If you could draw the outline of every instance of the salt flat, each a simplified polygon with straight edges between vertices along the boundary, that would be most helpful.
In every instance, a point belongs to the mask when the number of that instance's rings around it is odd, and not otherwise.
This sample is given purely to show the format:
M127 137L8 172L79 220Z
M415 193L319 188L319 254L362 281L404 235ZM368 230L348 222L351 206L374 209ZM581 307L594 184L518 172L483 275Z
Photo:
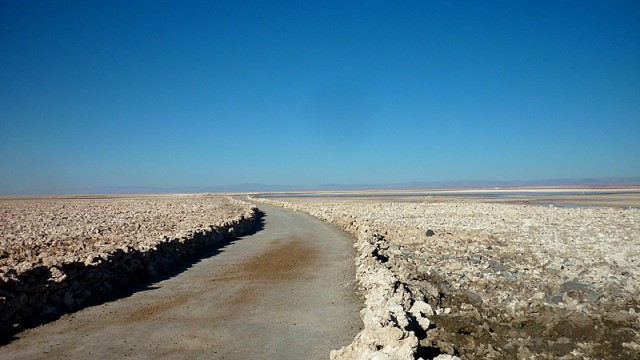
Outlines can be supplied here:
M512 358L517 357L564 358L637 358L640 354L640 266L640 210L624 208L637 200L633 196L626 202L615 194L618 207L564 208L555 206L523 205L531 198L490 199L455 197L411 197L394 201L393 197L348 198L306 197L269 198L262 201L309 213L340 226L358 236L360 254L359 281L369 287L382 268L393 280L377 302L387 304L386 308L377 307L374 301L367 302L368 310L372 315L364 325L380 333L381 329L400 328L404 334L401 339L416 336L416 354L449 354L467 358ZM414 305L424 301L433 311L415 313ZM426 317L430 325L424 329L413 318ZM386 344L378 352L394 353L393 344ZM360 336L352 350L368 346ZM550 201L537 196L532 203ZM400 340L397 344L413 345L410 341ZM357 352L344 351L347 358ZM595 198L603 203L610 200Z
M106 196L40 197L18 198L4 197L0 198L0 262L0 277L9 269L14 269L19 274L39 265L50 266L77 261L84 261L89 257L99 257L115 250L130 247L136 249L145 250L169 239L185 237L213 226L217 226L250 212L252 206L223 196L195 195L135 195L131 196L117 195Z

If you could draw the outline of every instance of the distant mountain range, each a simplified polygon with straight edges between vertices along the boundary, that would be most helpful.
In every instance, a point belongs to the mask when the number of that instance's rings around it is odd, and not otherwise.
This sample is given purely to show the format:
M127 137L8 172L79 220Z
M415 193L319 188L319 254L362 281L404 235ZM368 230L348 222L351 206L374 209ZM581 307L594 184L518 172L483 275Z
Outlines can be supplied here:
M80 192L89 193L191 193L216 192L280 192L313 191L367 190L397 190L420 189L450 189L473 188L501 188L524 187L550 187L554 186L571 187L602 187L625 186L640 186L640 177L613 177L609 178L558 179L523 181L483 180L469 181L447 181L413 182L378 184L334 184L312 185L274 185L254 183L248 183L232 185L221 185L163 188L164 187L136 187L118 186L87 188Z

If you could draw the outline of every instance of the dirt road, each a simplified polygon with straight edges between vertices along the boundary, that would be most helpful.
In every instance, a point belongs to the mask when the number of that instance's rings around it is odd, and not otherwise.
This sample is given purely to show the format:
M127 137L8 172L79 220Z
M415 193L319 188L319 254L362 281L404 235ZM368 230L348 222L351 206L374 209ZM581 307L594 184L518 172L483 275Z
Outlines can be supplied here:
M354 296L353 239L346 234L310 216L260 204L260 208L265 214L263 230L233 242L221 249L219 254L201 260L179 275L153 284L148 289L119 300L88 308L65 316L54 322L18 334L15 341L0 347L0 358L12 359L111 358L169 358L246 359L250 358L307 359L327 359L330 351L350 343L362 325L358 314L362 302Z

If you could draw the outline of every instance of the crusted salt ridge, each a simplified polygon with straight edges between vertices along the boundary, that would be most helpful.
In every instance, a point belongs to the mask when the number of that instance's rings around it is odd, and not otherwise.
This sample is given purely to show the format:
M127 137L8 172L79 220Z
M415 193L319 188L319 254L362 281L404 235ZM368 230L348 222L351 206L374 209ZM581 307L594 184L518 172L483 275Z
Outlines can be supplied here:
M219 242L240 236L254 230L258 222L257 208L235 199L210 196L194 195L177 197L141 198L121 200L102 200L98 203L74 200L26 201L22 203L14 201L2 202L3 218L0 226L4 251L0 271L0 333L11 333L21 328L81 307L88 301L127 287L133 280L161 273L173 263L194 256L198 251ZM85 229L101 229L94 232ZM45 232L45 237L36 235Z
M401 254L398 247L390 246L385 237L377 233L367 226L360 226L351 217L333 216L333 212L327 212L322 209L305 207L298 204L258 198L256 200L294 210L308 213L325 221L336 224L355 236L357 241L353 246L357 249L356 266L356 278L364 297L364 307L360 313L364 327L351 344L330 353L330 359L356 359L360 360L375 359L415 359L419 342L416 332L425 333L430 324L428 317L435 312L430 305L416 298L421 298L420 289L409 286L405 281L401 272L394 272L386 263L397 262L396 257ZM437 360L458 359L443 354ZM443 308L436 311L445 311Z
M166 195L162 196L140 196L127 198L77 199L0 200L0 280L10 272L18 275L37 266L51 267L73 262L91 262L91 258L99 258L119 249L130 248L141 251L152 250L156 245L171 239L189 238L196 233L220 226L227 226L229 221L244 216L248 216L252 212L251 205L226 197L203 195Z

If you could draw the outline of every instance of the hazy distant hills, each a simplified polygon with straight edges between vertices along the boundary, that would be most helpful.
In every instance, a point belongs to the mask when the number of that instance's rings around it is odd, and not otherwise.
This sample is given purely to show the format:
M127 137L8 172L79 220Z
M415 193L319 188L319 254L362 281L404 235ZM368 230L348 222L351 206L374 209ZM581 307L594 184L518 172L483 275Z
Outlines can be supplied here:
M461 188L530 187L547 187L551 186L574 187L600 187L640 185L640 177L618 177L616 178L595 178L573 179L555 179L524 181L479 180L471 181L448 181L426 182L414 182L383 184L373 184L369 185L363 184L344 185L332 184L319 186L320 190L347 190L370 189L438 189Z
M214 192L275 192L308 191L353 190L392 190L425 189L480 188L537 187L559 186L566 187L601 187L624 186L640 186L640 177L613 177L611 178L558 179L526 181L508 181L492 180L458 181L411 182L380 184L328 184L308 186L300 185L273 185L254 183L248 183L232 185L163 188L159 187L130 187L122 186L100 187L85 189L84 193L191 193Z

